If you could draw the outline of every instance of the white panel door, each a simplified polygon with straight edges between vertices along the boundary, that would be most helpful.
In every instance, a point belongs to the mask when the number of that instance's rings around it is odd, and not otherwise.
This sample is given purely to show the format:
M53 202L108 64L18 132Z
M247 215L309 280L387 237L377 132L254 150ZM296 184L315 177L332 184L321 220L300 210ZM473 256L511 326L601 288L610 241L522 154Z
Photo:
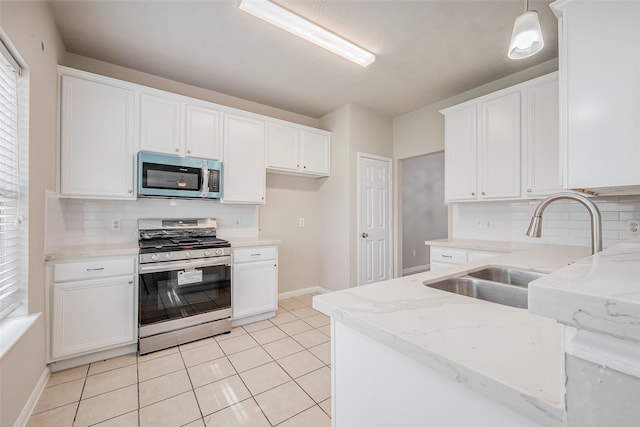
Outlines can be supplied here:
M364 155L359 155L358 163L359 185L358 189L359 195L359 247L358 256L359 270L358 285L362 285L388 279L392 277L391 266L391 253L390 195L391 189L390 177L391 161L387 159Z
M481 198L512 198L519 197L521 189L520 181L521 177L520 158L520 93L512 93L490 101L483 103L481 107L481 128L479 146L479 168L480 172L479 187Z
M221 160L221 113L215 110L191 105L187 105L185 111L186 135L186 156L217 160Z
M140 149L144 151L149 151L184 156L183 142L180 136L181 104L174 100L146 94L141 94L140 99Z

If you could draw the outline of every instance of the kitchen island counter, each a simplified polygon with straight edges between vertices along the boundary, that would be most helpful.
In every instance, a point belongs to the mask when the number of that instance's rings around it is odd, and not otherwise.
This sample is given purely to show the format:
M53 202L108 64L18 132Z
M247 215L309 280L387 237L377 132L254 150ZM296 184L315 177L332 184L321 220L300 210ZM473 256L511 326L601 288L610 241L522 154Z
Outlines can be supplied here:
M504 306L427 287L423 283L436 281L489 265L509 265L550 272L566 266L589 255L589 249L584 247L545 245L537 245L531 249L465 264L326 294L314 297L313 307L331 317L332 321L346 326L408 357L491 400L496 401L540 425L561 425L563 418L563 352L560 326L554 320L531 314L526 310ZM341 348L333 349L335 355Z

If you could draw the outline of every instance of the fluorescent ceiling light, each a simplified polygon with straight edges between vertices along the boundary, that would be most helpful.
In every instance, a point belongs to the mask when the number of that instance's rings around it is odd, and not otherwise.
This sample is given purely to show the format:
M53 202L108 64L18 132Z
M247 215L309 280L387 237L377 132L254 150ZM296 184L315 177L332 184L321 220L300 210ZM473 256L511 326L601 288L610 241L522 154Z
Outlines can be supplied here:
M242 0L239 8L246 12L317 45L333 52L343 57L364 67L374 62L375 56L371 53L357 46L313 23L267 0Z

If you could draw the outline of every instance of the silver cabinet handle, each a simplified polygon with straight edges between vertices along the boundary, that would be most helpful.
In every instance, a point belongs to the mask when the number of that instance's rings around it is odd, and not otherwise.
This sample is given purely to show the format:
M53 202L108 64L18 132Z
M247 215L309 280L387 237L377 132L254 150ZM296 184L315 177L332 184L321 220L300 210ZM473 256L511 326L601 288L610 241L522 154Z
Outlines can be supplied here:
M454 258L450 255L441 255L441 257L449 259Z
M131 280L127 282L130 284L133 284L134 282L135 281Z
M87 268L86 270L87 272L94 271L100 271L104 270L104 267L99 267L101 268Z
M262 254L258 253L254 253L252 254L249 255L253 257L255 256L259 256Z
M527 192L530 193L532 192L532 189L527 189Z
M471 195L474 196L477 194L474 192L472 192Z
M364 232L361 234L362 239L363 238L367 238L369 236L368 233Z

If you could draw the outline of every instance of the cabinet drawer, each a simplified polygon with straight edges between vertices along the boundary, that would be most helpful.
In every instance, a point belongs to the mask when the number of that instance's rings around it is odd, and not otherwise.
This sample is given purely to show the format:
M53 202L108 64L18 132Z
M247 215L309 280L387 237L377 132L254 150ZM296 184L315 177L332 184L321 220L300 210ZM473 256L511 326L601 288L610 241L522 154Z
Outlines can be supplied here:
M129 258L107 259L98 259L80 262L58 263L54 264L54 282L58 282L82 279L96 278L123 275L131 275L135 273L135 258Z
M234 258L234 263L254 261L258 261L276 259L277 257L277 249L274 247L252 247L254 248L238 249L234 250L233 254Z
M463 250L448 248L432 247L430 253L432 262L438 262L452 264L461 264L467 262L467 251Z

